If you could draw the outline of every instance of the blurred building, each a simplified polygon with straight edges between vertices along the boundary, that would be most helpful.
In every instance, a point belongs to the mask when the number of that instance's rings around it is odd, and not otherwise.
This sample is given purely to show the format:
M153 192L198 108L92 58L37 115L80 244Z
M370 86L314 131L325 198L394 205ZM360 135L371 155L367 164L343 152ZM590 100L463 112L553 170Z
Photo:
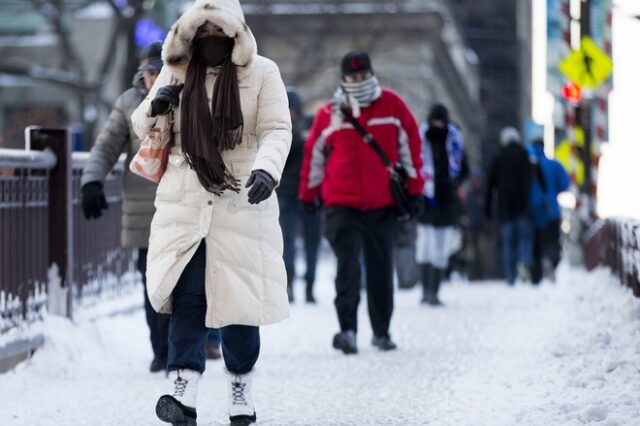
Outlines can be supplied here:
M501 126L521 124L527 104L522 88L528 87L520 72L526 68L526 45L517 29L528 22L521 3L508 0L241 0L249 23L258 41L260 53L273 59L279 64L286 84L298 86L305 100L308 113L312 114L318 105L329 100L339 80L339 60L348 50L359 49L368 50L381 83L399 92L406 99L419 122L424 119L429 108L435 101L446 104L465 135L472 167L477 168L489 160ZM123 58L119 47L110 72L103 80L102 100L80 98L81 84L65 71L69 68L59 47L59 38L42 11L35 11L30 1L2 0L0 4L0 146L21 146L23 126L34 123L45 125L69 125L73 123L93 123L99 128L101 119L122 89ZM103 57L114 21L109 5L105 1L60 0L69 10L70 38L81 60L86 82L95 81L103 64ZM160 2L165 23L171 23L193 1L176 0Z
M530 89L530 80L531 0L445 0L457 20L463 38L479 57L480 101L486 114L486 124L482 137L482 142L485 164L491 159L491 155L498 147L498 136L500 129L506 126L522 127L523 119L529 117Z
M527 120L532 119L532 98L533 0L442 0L447 2L457 21L463 37L478 56L480 83L480 101L486 114L486 124L482 138L482 150L485 167L499 147L498 136L501 129L506 126L514 126L524 131Z
M318 106L330 99L339 82L339 65L341 57L350 50L362 49L370 53L375 71L382 85L397 91L407 102L419 121L424 120L431 105L437 102L447 104L452 117L464 132L471 164L476 165L481 163L480 144L485 118L480 102L479 64L476 56L466 43L446 3L438 0L402 1L375 0L351 2L332 0L248 0L242 2L247 20L258 41L259 52L277 62L286 84L298 87L305 101L308 113L313 114Z

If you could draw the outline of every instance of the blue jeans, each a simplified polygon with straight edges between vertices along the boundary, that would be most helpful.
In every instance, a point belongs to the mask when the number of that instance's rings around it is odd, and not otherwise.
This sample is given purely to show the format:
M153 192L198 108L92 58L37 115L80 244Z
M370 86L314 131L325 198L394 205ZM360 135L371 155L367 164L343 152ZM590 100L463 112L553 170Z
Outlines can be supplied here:
M308 286L313 286L315 279L318 250L321 239L321 215L317 214L311 215L302 210L300 204L296 197L284 196L279 195L278 198L280 209L280 215L279 219L283 234L283 240L284 244L283 257L287 274L288 282L292 282L295 276L295 241L300 221L302 222L306 267L305 280Z
M501 224L502 253L506 279L509 284L513 284L516 278L518 261L522 263L530 268L533 262L533 241L534 229L531 220L526 216L522 216L515 219L503 222Z
M205 325L207 304L205 290L206 247L203 241L190 261L185 268L172 294L172 311L169 329L169 336L168 371L187 369L204 372L206 363L205 346L211 331ZM259 327L239 325L231 325L219 329L223 356L226 368L234 374L245 374L252 370L258 358L260 350Z
M219 346L221 342L220 331L221 330L217 329L213 328L214 329L209 329L209 331L207 339L207 344L210 345L214 345Z

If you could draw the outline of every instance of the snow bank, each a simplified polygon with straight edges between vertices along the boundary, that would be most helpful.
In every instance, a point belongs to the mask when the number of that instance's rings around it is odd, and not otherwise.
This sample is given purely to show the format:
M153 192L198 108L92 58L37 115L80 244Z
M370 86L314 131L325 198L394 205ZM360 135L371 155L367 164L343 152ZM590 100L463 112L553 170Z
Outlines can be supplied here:
M331 348L331 338L338 328L333 306L334 258L324 256L317 275L317 307L301 303L304 283L297 282L297 297L290 320L262 330L263 345L254 385L259 425L436 425L440 426L585 425L640 425L640 301L603 269L590 273L562 268L558 274L558 284L545 283L539 288L523 285L510 288L501 283L453 283L442 286L443 309L430 309L419 305L420 289L398 292L391 333L400 350L382 354L370 346L371 334L364 297L359 314L359 355L346 357ZM146 373L152 355L142 309L126 315L78 317L76 323L50 316L41 324L47 343L34 357L11 372L0 376L0 425L68 425L157 424L152 411L157 398L170 386L163 375ZM226 424L226 393L222 362L209 362L199 393L198 417L204 425Z
M604 268L590 273L564 270L561 275L561 282L556 295L566 308L566 328L558 330L545 349L543 356L527 376L538 381L544 377L542 385L532 395L531 403L518 414L518 419L526 424L537 424L550 418L555 419L556 424L571 425L598 423L609 425L640 425L640 406L637 397L640 393L640 300L634 297L630 289L622 287L616 279Z

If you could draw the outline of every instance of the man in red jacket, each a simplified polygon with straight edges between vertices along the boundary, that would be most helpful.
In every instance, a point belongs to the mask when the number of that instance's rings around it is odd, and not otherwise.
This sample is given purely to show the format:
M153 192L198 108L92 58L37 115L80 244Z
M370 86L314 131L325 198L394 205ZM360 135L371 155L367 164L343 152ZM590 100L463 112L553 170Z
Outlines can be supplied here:
M335 303L341 330L334 338L333 346L347 354L356 353L357 311L360 299L360 252L364 253L369 314L374 336L372 344L382 350L391 350L397 347L388 334L393 307L393 242L396 219L395 204L390 188L390 171L386 169L380 157L347 120L341 110L346 107L362 126L370 133L392 163L400 163L407 173L412 210L416 213L424 207L422 192L424 183L419 172L422 166L420 155L420 139L416 121L403 100L393 91L381 88L374 74L369 57L365 52L351 52L341 60L342 82L335 94L332 102L319 109L306 142L300 182L300 198L309 210L323 203L326 207L326 223L325 234L337 258L336 296Z

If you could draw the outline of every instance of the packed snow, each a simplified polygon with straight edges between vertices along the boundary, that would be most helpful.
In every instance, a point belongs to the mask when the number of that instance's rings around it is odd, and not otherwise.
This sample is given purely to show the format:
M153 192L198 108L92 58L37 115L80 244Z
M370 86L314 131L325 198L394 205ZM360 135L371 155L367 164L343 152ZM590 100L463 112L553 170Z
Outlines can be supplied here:
M545 283L539 288L521 284L512 289L498 282L444 284L441 294L446 308L432 309L419 305L420 290L398 291L391 335L400 347L396 352L380 353L369 345L371 333L364 303L360 311L359 355L345 356L331 348L331 338L338 328L332 302L335 265L332 256L322 257L317 286L318 306L304 305L301 281L289 321L262 329L263 346L254 384L258 424L269 425L583 425L640 425L640 301L604 270L589 273L561 268L557 284ZM32 359L0 377L0 425L160 425L154 414L155 400L170 387L165 375L147 373L151 352L143 309L130 310L132 298L123 300L126 314L77 316L75 323L49 315L39 326L47 341ZM200 425L227 425L225 379L221 361L210 361L200 386L198 416ZM142 292L140 288L137 305L142 306Z

